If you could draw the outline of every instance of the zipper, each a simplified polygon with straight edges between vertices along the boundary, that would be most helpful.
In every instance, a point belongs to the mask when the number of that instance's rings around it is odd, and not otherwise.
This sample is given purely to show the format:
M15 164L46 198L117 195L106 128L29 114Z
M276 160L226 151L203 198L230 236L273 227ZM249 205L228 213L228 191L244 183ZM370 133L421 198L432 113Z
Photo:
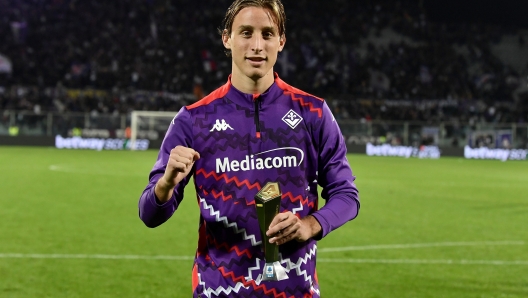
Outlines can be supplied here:
M260 95L261 94L253 94L254 107L255 109L254 119L256 127L256 137L260 139L261 135L260 127L259 112L259 102L261 103L260 99L259 101Z

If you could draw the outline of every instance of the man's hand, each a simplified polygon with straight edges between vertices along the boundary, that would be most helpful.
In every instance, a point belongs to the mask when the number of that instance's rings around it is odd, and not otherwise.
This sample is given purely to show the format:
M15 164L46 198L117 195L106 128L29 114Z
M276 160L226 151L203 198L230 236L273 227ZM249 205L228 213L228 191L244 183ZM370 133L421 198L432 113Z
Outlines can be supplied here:
M304 242L320 233L322 229L318 221L313 216L309 215L301 219L300 219L291 212L290 211L278 214L277 214L272 221L266 235L273 237L268 241L271 243L276 243L278 246L294 239L299 242Z
M171 150L170 154L164 174L158 181L155 188L155 193L161 204L162 203L167 202L171 197L175 186L189 174L194 164L194 162L200 158L200 154L193 149L181 146L177 146Z

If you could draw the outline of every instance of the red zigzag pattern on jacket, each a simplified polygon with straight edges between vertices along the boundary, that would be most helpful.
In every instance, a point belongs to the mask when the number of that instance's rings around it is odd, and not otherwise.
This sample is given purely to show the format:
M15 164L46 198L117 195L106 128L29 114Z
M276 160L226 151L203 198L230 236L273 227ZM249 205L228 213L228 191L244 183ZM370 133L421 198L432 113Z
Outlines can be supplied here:
M318 113L318 117L321 118L322 116L322 109L320 108L314 108L312 103L310 102L306 103L302 97L295 97L295 94L292 92L288 91L284 91L285 96L286 95L288 95L293 99L291 100L299 101L301 105L301 106L305 106L309 107L311 112L316 112Z
M314 202L309 202L308 198L304 199L303 198L301 195L294 197L293 196L291 192L289 192L282 195L282 199L287 198L289 198L291 202L294 202L299 201L304 205L308 205L308 206L313 208L314 206Z
M228 195L227 198L224 194L223 191L217 193L214 189L211 192L214 198L217 199L221 196L223 201L228 201L226 200L232 199L232 195Z
M236 253L239 257L245 254L246 255L250 258L252 257L252 255L248 249L245 249L241 251L236 245L234 245L231 247L226 243L219 244L215 239L213 239L209 238L209 242L213 244L214 244L217 249L221 249L222 248L229 252L235 251Z
M226 200L232 199L232 195L228 195L227 198L223 193L223 191L216 193L216 191L214 190L212 190L213 197L216 199L221 196L223 200L224 201L228 201ZM255 205L255 201L250 202L246 199L245 201L247 206L254 205ZM199 189L201 189L205 195L208 195L210 193L204 190L203 191L203 186L201 185L200 184ZM200 205L199 199L199 195L198 198L198 202ZM233 203L236 204L238 204L238 202Z
M213 189L211 192L211 193L215 199L217 199L221 196L223 201L228 201L226 200L232 199L232 195L228 195L227 198L224 194L223 191L217 192ZM201 186L200 184L199 189L201 189L205 195L209 195L209 192L205 190L204 191L202 184Z
M272 294L276 298L287 298L286 294L282 292L281 293L277 293L276 289L272 288L271 290L268 290L263 283L258 286L256 284L254 280L246 281L244 277L243 276L237 277L235 276L233 272L230 272L226 273L224 267L218 267L219 270L223 276L227 278L227 277L231 278L234 282L241 282L245 287L252 286L255 291L257 290L261 290L267 295Z
M252 184L246 179L242 181L238 181L240 180L235 176L231 178L230 178L225 174L218 175L213 171L209 172L211 173L206 173L204 169L203 168L196 171L196 175L202 174L206 178L210 178L208 177L212 176L218 181L224 179L227 183L234 182L235 182L238 187L245 185L250 189L257 188L257 191L261 189L260 183L256 182Z

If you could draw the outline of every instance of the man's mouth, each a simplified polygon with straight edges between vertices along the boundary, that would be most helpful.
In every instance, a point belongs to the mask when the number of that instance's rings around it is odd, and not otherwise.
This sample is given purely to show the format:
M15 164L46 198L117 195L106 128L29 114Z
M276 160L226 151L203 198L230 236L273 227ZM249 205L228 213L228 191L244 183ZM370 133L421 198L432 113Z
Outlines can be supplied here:
M253 62L257 62L266 61L267 59L263 57L246 57L247 60L249 60Z

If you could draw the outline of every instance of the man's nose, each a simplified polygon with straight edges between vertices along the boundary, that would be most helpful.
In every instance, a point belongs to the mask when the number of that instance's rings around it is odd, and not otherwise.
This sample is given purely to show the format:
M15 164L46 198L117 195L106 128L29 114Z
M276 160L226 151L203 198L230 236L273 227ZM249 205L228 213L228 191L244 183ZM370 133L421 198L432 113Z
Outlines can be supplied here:
M259 35L255 35L254 38L253 42L253 46L252 50L255 52L259 52L262 51L263 40L262 36Z

